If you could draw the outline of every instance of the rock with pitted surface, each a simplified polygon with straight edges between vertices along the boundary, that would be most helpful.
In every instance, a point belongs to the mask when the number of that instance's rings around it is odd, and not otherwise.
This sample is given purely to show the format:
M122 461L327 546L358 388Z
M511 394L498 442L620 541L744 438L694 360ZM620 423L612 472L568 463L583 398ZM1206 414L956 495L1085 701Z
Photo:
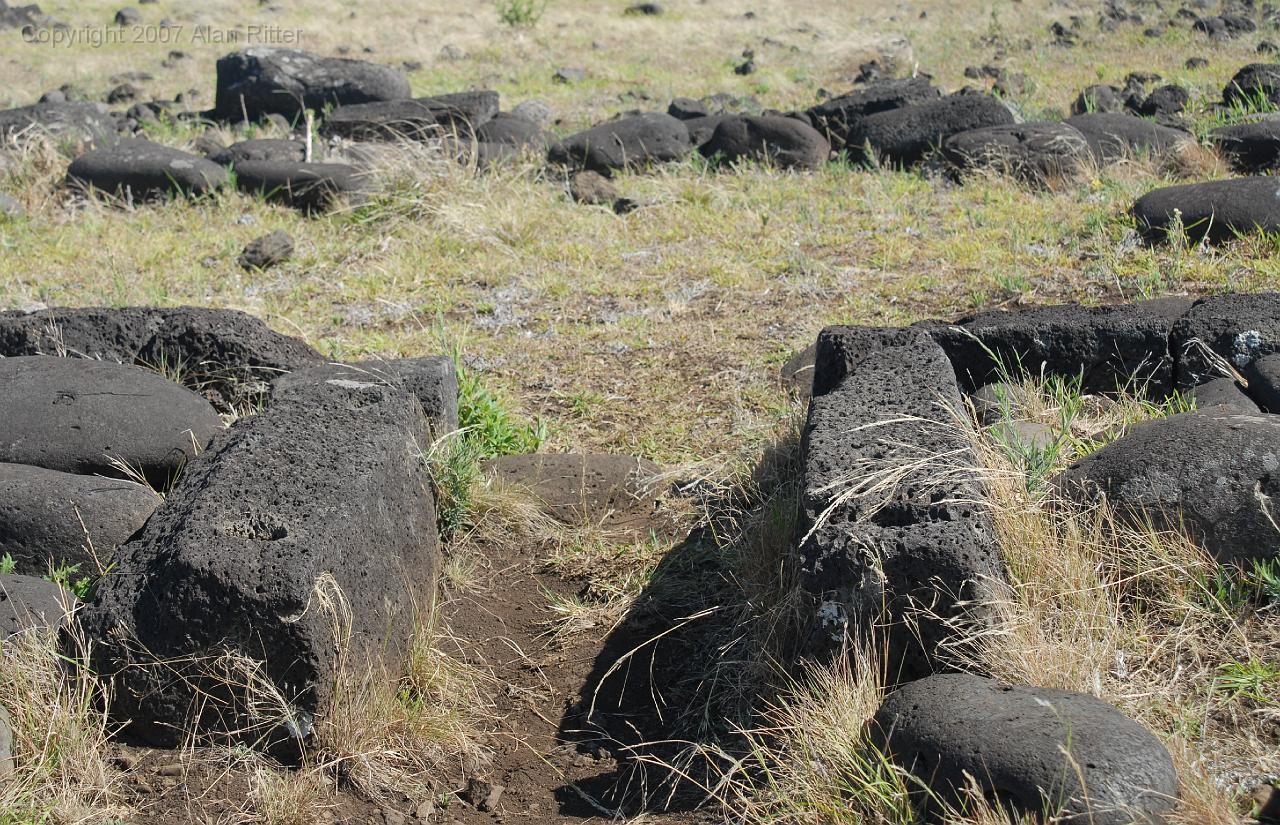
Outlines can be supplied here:
M0 311L0 356L63 354L158 368L168 366L176 368L226 409L253 400L264 391L266 382L282 373L323 362L321 355L301 340L275 332L259 319L237 310L196 307L157 308L153 307L80 307L47 309L34 312Z
M0 556L10 556L16 564L15 572L28 575L45 575L57 567L79 565L82 572L89 572L106 565L115 549L139 530L162 500L155 492L131 481L65 473L29 465L0 463Z
M865 144L879 157L892 165L905 166L917 163L951 136L971 129L1014 124L1014 118L1009 109L996 98L982 94L963 94L870 115L859 121L846 138L848 150L859 158L864 156L857 150Z
M1188 133L1125 113L1097 112L1070 117L1064 123L1076 129L1083 134L1097 161L1107 163L1141 154L1156 155L1175 150L1193 140Z
M311 386L321 383L329 383L339 386L370 384L396 387L407 392L419 402L436 438L455 432L458 428L458 390L455 364L449 357L416 358L366 361L349 364L326 363L282 375L272 383L272 399L287 399L312 392Z
M153 372L137 367L85 359L44 356L23 356L0 359L0 384L12 390L0 395L0 462L28 464L69 473L127 477L120 463L145 476L154 487L162 488L176 478L186 463L200 453L224 426L209 401Z
M1216 244L1258 233L1272 233L1280 230L1280 179L1270 176L1255 176L1173 186L1156 189L1139 198L1131 209L1139 231L1148 242L1155 243L1167 240L1171 231L1180 231L1196 243L1202 240Z
M866 85L847 94L824 102L806 111L814 127L826 136L836 150L843 149L860 121L868 115L935 100L941 97L942 92L923 77L883 80Z
M306 144L301 140L264 138L241 141L216 151L208 157L211 161L228 166L234 166L239 163L253 161L273 161L304 162L306 153Z
M1218 407L1137 424L1122 438L1083 458L1060 475L1060 488L1072 498L1088 503L1104 498L1118 514L1142 524L1148 520L1167 529L1185 528L1195 541L1224 563L1272 559L1280 552L1280 533L1276 530L1269 504L1280 496L1280 417L1264 414L1235 414Z
M283 230L276 230L253 240L246 245L238 259L238 265L247 270L263 270L284 262L293 256L294 244L290 235Z
M691 149L689 133L683 122L664 113L643 113L612 120L566 138L548 148L548 158L551 163L572 168L585 169L608 175L613 171L625 168L642 168L651 164L682 159Z
M143 139L133 138L121 140L107 147L92 150L76 158L70 165L67 175L68 181L75 185L125 197L146 198L175 194L199 195L209 193L227 185L228 176L225 168L204 158Z
M721 121L708 141L700 147L701 153L709 157L719 156L728 163L743 160L766 161L783 168L816 169L828 161L831 151L830 143L819 132L797 119L777 116L728 116Z
M1249 109L1259 108L1259 104L1280 105L1280 64L1255 63L1242 67L1225 86L1223 92L1223 102L1226 107L1239 106Z
M478 91L402 100L376 102L342 106L329 113L322 128L325 133L355 140L424 140L443 137L459 137L470 140L478 129L498 115L499 95L491 91Z
M292 121L300 119L304 110L321 111L333 107L410 98L411 92L408 78L402 71L364 61L341 58L327 58L298 50L258 47L228 54L216 62L216 95L213 114L220 119L234 122L247 118L252 121L270 114L279 114Z
M235 166L237 188L241 191L262 197L271 202L281 203L308 213L323 212L333 208L344 200L355 203L360 202L375 189L369 173L347 164L333 163L304 163L284 161L243 161Z
M544 132L539 124L520 116L508 113L499 113L476 130L476 141L493 144L504 144L518 146L532 146L544 144L546 138Z
M1243 123L1219 128L1210 133L1210 140L1223 156L1227 158L1236 171L1247 174L1259 174L1268 173L1280 168L1280 118L1269 118L1258 122Z
M946 139L942 146L943 156L959 170L988 170L1035 182L1070 175L1078 171L1089 157L1089 147L1083 135L1071 126L1062 123L1041 122L989 127L962 132Z
M93 102L41 102L34 105L0 111L0 142L46 135L70 139L87 144L97 144L110 141L117 133L116 121L101 107Z
M1203 298L1195 302L1173 325L1169 338L1170 351L1178 362L1177 387L1185 391L1216 378L1243 374L1248 378L1252 395L1254 381L1250 371L1258 360L1280 352L1280 292L1263 292L1251 294L1229 294Z
M274 400L262 413L241 420L194 462L139 535L116 552L114 574L103 580L81 623L92 643L93 667L112 684L110 713L132 736L171 747L193 731L295 755L331 696L342 666L388 666L394 680L419 618L430 613L438 564L436 520L431 481L421 455L431 442L418 401L403 390L382 383L321 381ZM225 654L260 663L258 673L284 702L261 716L220 665ZM335 645L335 627L343 631L344 645Z
M939 819L943 805L963 805L964 793L975 784L984 798L1016 816L1048 817L1065 825L1126 825L1159 822L1178 803L1178 776L1170 755L1158 738L1109 704L1090 695L1049 688L1015 686L968 674L940 674L903 686L888 696L870 724L873 743L901 768L924 784L912 794L927 819Z
M1208 381L1193 388L1188 392L1188 396L1193 399L1197 410L1205 411L1217 408L1226 408L1231 412L1254 414L1260 412L1259 407L1233 378L1219 377ZM1250 390L1254 390L1254 382L1250 380Z

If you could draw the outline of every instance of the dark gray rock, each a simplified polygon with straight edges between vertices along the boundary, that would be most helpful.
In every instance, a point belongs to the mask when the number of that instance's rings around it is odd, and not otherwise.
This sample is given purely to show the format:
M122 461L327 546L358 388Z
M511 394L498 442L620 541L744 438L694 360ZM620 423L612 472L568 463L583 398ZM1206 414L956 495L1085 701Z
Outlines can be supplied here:
M662 113L642 113L607 122L564 139L549 147L548 158L551 163L572 168L586 169L604 174L623 168L639 168L654 163L678 160L684 157L691 149L688 129L682 121Z
M963 318L953 324L935 321L922 323L950 357L962 387L975 388L1002 379L1001 366L1015 375L1045 372L1066 376L1080 376L1084 392L1111 393L1122 387L1163 397L1172 388L1173 360L1168 349L1168 332L1191 302L1179 299L1160 299L1152 301L1096 307L1069 305L1037 307L1014 312L990 311Z
M587 77L584 69L572 67L563 67L556 70L552 76L552 82L562 84L573 84L580 83Z
M16 634L28 631L41 632L48 628L61 625L65 619L68 610L75 600L58 585L40 578L22 575L0 575L0 642Z
M1188 133L1125 113L1100 112L1074 116L1063 121L1083 134L1097 160L1103 164L1142 154L1156 155L1174 150L1193 139Z
M510 111L511 115L524 118L541 126L546 126L554 118L554 113L546 103L536 98L519 103Z
M922 76L902 79L891 79L874 82L845 95L824 102L809 109L807 113L813 126L827 137L837 151L845 148L851 133L855 132L858 123L868 115L939 99L943 93ZM851 148L860 150L860 145Z
M143 474L157 488L167 485L224 427L209 401L153 372L137 367L85 359L42 356L22 356L0 359L0 384L20 390L0 395L0 462L29 464L69 473L125 477L111 462L116 458Z
M708 157L718 156L730 163L742 160L768 161L782 168L817 169L827 162L831 153L830 143L820 133L799 120L775 116L729 116L721 121L708 141L699 150Z
M1139 106L1138 114L1149 117L1178 115L1183 112L1189 100L1189 94L1186 89L1175 85L1165 85L1154 90Z
M315 385L326 384L342 387L369 384L388 386L402 390L418 400L436 438L458 430L458 389L455 365L449 357L423 357L419 358L367 361L349 364L328 363L285 374L276 379L272 386L272 400L307 396Z
M50 25L52 21L42 11L38 5L9 6L4 0L0 0L0 30L13 29L24 29L28 27L40 27Z
M85 102L48 102L0 111L0 141L20 140L24 138L50 135L86 144L95 144L111 141L117 133L116 123L107 112L96 104Z
M137 8L131 7L126 7L118 10L115 14L113 20L116 26L132 26L140 24L142 20L141 12Z
M872 741L902 768L916 777L945 804L962 804L964 792L974 780L985 798L1019 815L1048 816L1066 825L1127 825L1136 821L1155 823L1174 808L1178 797L1178 777L1172 759L1160 740L1112 706L1089 695L1048 688L1012 686L969 674L940 674L899 688L886 699L872 721ZM917 789L917 802L936 818L940 806Z
M1115 86L1103 84L1095 84L1085 88L1073 103L1071 109L1072 115L1079 115L1091 113L1122 112L1126 109L1126 99L1121 90Z
M1256 401L1256 406L1269 413L1275 414L1280 413L1280 354L1274 353L1256 358L1243 371L1248 384L1247 395L1244 404L1253 405ZM1203 388L1228 379L1217 379L1194 389L1194 392L1199 399L1199 393Z
M152 490L129 481L70 474L28 465L0 463L0 556L10 555L16 563L15 572L28 575L44 575L56 567L79 565L82 573L91 573L107 565L114 550L141 528L161 500Z
M323 126L324 133L356 140L424 140L449 136L471 139L479 128L498 115L499 95L492 91L478 91L402 100L373 102L339 107L328 114Z
M711 139L721 122L728 118L733 117L732 115L717 114L683 120L684 125L688 131L692 148L700 150Z
M284 372L320 363L322 356L301 340L275 332L258 319L237 310L188 307L162 308L147 307L89 308L53 308L36 312L0 311L0 356L65 354L158 368L162 366L179 368L193 385L219 400L226 408L252 399L265 389L265 382Z
M201 195L209 193L226 185L228 178L226 169L206 159L144 139L122 139L111 146L92 150L79 156L71 164L67 172L68 183L117 195L144 198L175 194Z
M1191 389L1187 394L1195 401L1196 409L1202 411L1213 410L1221 413L1223 407L1227 412L1253 414L1260 412L1259 408L1233 378L1223 377L1210 380ZM1250 390L1255 385L1250 381Z
M706 104L699 100L683 97L674 98L668 107L667 114L682 120L689 120L707 116L711 114Z
M1264 102L1274 105L1280 104L1280 64L1270 63L1256 63L1243 66L1225 86L1223 92L1223 104L1229 107L1240 106L1246 109L1258 109L1258 104Z
M276 230L271 233L258 237L246 245L238 259L238 264L243 268L249 270L262 270L284 262L293 256L294 244L290 235L283 230Z
M99 585L96 602L84 613L83 626L93 645L94 670L113 682L111 717L134 735L158 745L176 746L187 731L226 735L255 746L294 751L331 695L343 658L358 669L368 660L383 660L395 679L419 613L431 610L438 560L435 510L421 451L430 443L416 399L387 385L342 386L323 381L293 395L276 399L264 412L241 421L193 464L139 536L119 549L114 572ZM209 661L225 651L261 662L261 672L288 705L284 720L274 708L266 719L253 713L242 690L220 679ZM346 650L335 646L335 616L325 605L340 596Z
M1180 185L1156 189L1139 198L1131 209L1140 234L1150 243L1157 243L1167 240L1169 232L1178 227L1194 242L1206 241L1215 245L1258 232L1271 233L1280 230L1280 179L1269 176L1256 176ZM1175 212L1181 220L1175 222Z
M1233 414L1218 408L1136 424L1126 436L1081 459L1062 474L1059 481L1065 494L1088 503L1102 496L1123 516L1142 522L1149 518L1158 526L1173 528L1183 526L1198 543L1224 563L1270 559L1280 553L1280 532L1276 531L1269 503L1280 495L1280 416Z
M340 58L326 58L298 50L259 47L232 53L218 60L214 116L227 121L256 120L273 112L294 121L300 119L305 109L320 111L329 107L410 98L411 92L407 76L399 70L363 61Z
M943 156L960 171L980 169L990 170L1025 180L1039 182L1076 173L1089 156L1089 148L1084 136L1072 127L1063 123L1040 122L982 128L962 132L946 139L942 145Z
M1213 130L1210 134L1210 140L1236 171L1247 174L1258 174L1271 172L1280 167L1280 118L1269 119L1223 127Z
M283 161L243 161L234 166L237 188L243 192L260 196L271 202L281 203L309 213L327 211L344 201L359 203L375 189L368 173L350 165L335 163L302 163Z
M535 146L545 144L546 136L540 125L523 117L508 113L499 113L490 120L479 127L476 132L476 137L479 142L502 144L517 146Z
M1184 391L1218 377L1232 377L1232 373L1245 373L1257 359L1280 351L1280 293L1265 292L1253 294L1231 294L1204 298L1196 301L1176 323L1170 332L1170 349L1177 362L1177 386Z
M813 391L803 438L804 482L797 559L802 583L814 609L808 645L809 655L822 657L844 648L850 636L867 642L869 633L880 633L879 645L887 644L887 673L891 680L918 678L945 667L938 654L961 629L989 620L984 607L990 584L1003 578L1003 565L990 522L977 502L983 497L972 453L954 423L963 405L954 372L945 354L924 330L834 327L823 330L817 341Z
M306 147L304 141L289 139L273 139L266 138L241 141L221 149L208 156L211 161L228 166L234 166L239 163L249 161L276 161L301 162L305 161Z
M982 94L957 95L870 115L860 120L847 136L847 146L852 156L865 157L855 151L866 144L879 157L892 165L905 166L918 162L952 135L979 128L1014 124L1013 114L996 98Z

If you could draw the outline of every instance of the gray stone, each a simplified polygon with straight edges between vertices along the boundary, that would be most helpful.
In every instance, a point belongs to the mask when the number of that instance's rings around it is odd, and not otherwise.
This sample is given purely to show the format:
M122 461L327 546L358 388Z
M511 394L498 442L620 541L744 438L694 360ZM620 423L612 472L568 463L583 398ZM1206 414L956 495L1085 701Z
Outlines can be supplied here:
M44 356L23 356L0 359L0 385L21 390L0 394L0 462L29 464L69 473L122 477L122 472L111 463L114 458L141 472L155 487L165 486L224 426L209 402L183 387L140 367L82 359Z
M1158 299L1153 301L1095 307L1075 305L1046 306L1014 311L991 311L963 318L953 324L933 321L921 323L946 351L964 388L975 388L1002 378L1001 370L1038 375L1041 370L1063 376L1080 376L1084 392L1111 393L1122 387L1162 397L1172 388L1173 361L1168 348L1169 330L1191 303L1181 299Z
M118 551L115 570L98 587L96 602L84 613L83 626L93 645L93 667L113 683L111 715L134 735L158 745L176 746L188 731L218 735L294 755L330 696L343 661L359 670L368 661L382 659L395 679L418 619L430 612L438 563L435 509L422 455L430 443L417 400L386 384L320 382L273 401L263 413L241 420L191 466L143 531ZM210 671L209 659L226 651L261 662L261 672L288 705L283 720L274 708L266 719L253 713L243 691ZM335 616L325 605L340 596L344 651L335 646Z
M715 114L702 117L682 120L689 133L691 146L699 151L712 138L716 130L723 121L734 115Z
M476 133L476 139L481 142L513 145L518 146L531 146L542 145L546 139L545 134L539 124L520 116L508 113L498 113L490 120L479 127Z
M1170 334L1170 349L1177 362L1177 387L1186 390L1218 377L1228 377L1248 370L1256 359L1280 351L1280 293L1265 292L1254 294L1230 294L1204 298L1196 301L1174 325Z
M797 560L803 585L812 600L814 612L808 647L810 655L822 657L842 648L850 637L887 643L886 669L891 680L918 678L944 666L938 651L965 626L989 620L983 605L990 583L1003 578L1003 566L990 522L979 504L984 494L976 474L976 460L955 422L963 406L954 371L944 352L924 330L834 327L823 330L817 341L812 397L802 442L804 474Z
M1120 89L1112 85L1100 84L1094 84L1085 88L1072 105L1071 109L1072 115L1080 115L1094 113L1123 112L1126 107L1126 100Z
M79 156L71 163L67 174L68 182L108 193L145 199L162 195L179 194L197 195L209 193L226 185L228 176L225 168L204 158L139 138L121 139L109 147L91 150Z
M859 121L846 137L849 153L856 159L865 157L862 150L865 143L879 157L890 164L904 166L918 162L952 135L978 128L1014 124L1013 114L996 98L981 94L957 95L869 115Z
M239 163L250 161L278 161L301 162L305 161L306 147L304 141L289 139L276 139L264 138L241 141L218 150L209 156L211 161L228 166L234 166Z
M1271 172L1280 167L1280 118L1269 118L1264 120L1221 127L1212 131L1209 138L1223 156L1227 158L1236 171L1245 174L1258 174Z
M265 389L265 382L282 373L323 362L320 354L299 339L277 333L258 319L237 310L188 307L162 308L149 307L85 308L53 308L34 312L0 311L0 356L65 354L143 366L179 368L204 393L218 399L225 409L253 399Z
M1071 126L1061 123L1041 122L989 127L962 132L946 139L942 146L943 156L959 170L989 170L1025 180L1040 182L1077 173L1090 156L1088 145L1083 135Z
M1245 377L1248 382L1248 391L1244 403L1252 405L1256 401L1256 406L1269 413L1280 413L1280 353L1273 353L1256 358L1244 370ZM1217 379L1207 384L1195 389L1196 397L1204 387L1229 379Z
M709 140L699 150L708 157L718 156L730 163L742 160L767 161L781 168L817 169L830 159L831 148L826 138L810 126L796 119L776 116L731 116L723 118Z
M1096 112L1071 117L1063 122L1083 134L1096 160L1101 163L1108 163L1139 155L1157 155L1174 150L1193 140L1188 133L1152 122L1126 113Z
M0 463L0 556L9 555L16 563L15 572L34 576L45 575L56 567L78 565L82 573L92 573L107 565L114 550L139 530L162 500L152 490L130 481L66 473L28 465Z
M239 264L243 269L254 270L265 269L286 261L293 256L294 244L289 234L283 230L277 230L273 232L255 239L246 245L238 259Z
M532 99L519 103L510 111L511 115L523 118L544 127L552 121L554 114L549 105L539 99Z
M974 781L988 800L1018 815L1045 816L1067 825L1125 825L1136 822L1155 823L1174 808L1178 798L1178 776L1169 753L1154 735L1110 705L1089 695L1048 688L1013 686L967 674L941 674L901 687L886 699L872 721L872 740L902 768L916 777L945 804L962 804L964 790ZM940 806L916 790L917 802L936 819Z
M809 109L807 113L814 128L826 136L837 151L846 148L852 134L858 134L858 124L869 115L935 100L941 97L942 92L923 77L883 80L869 84L845 95L824 102ZM862 147L858 144L849 148L860 154Z
M1210 380L1191 389L1187 395L1195 401L1196 409L1203 411L1209 410L1251 414L1257 414L1260 410L1258 404L1254 403L1233 378L1222 377ZM1254 382L1250 380L1250 389L1254 389Z
M1256 63L1243 66L1225 86L1223 92L1223 104L1228 107L1238 105L1248 108L1256 108L1259 101L1264 101L1274 105L1280 103L1280 64L1270 64Z
M1218 407L1137 424L1124 437L1083 458L1060 475L1060 486L1068 496L1087 503L1104 497L1120 515L1140 521L1150 518L1157 525L1174 528L1183 526L1194 540L1224 563L1268 559L1280 552L1280 533L1275 529L1273 503L1280 495L1280 416L1236 414Z
M235 165L236 185L240 191L261 196L271 202L281 203L308 213L329 211L344 200L359 203L376 188L368 173L350 165L335 163L302 163L283 161L244 161Z
M348 364L328 363L285 374L276 379L272 386L272 400L308 396L316 384L337 382L338 386L369 383L401 389L417 399L437 438L458 429L458 390L455 366L451 358L441 356L404 359L374 360Z
M643 167L650 164L682 159L691 149L688 130L682 121L665 114L645 113L610 121L564 139L549 148L548 157L551 163L578 169L586 169L606 174L616 169Z
M0 574L0 642L16 634L28 631L41 632L63 623L75 599L56 584L37 577L12 574Z
M1186 236L1194 242L1205 241L1216 244L1259 232L1270 233L1280 231L1280 179L1270 176L1259 176L1186 184L1156 189L1139 198L1131 209L1140 232L1149 243L1165 241L1178 224ZM1181 219L1175 222L1175 213Z
M982 386L972 392L969 397L979 424L988 426L1004 419L1017 416L1019 410L1025 403L1024 392L1019 384L1010 385L1004 382L993 382Z
M326 58L298 50L257 47L227 55L217 61L216 99L213 112L217 118L230 121L256 120L268 114L279 114L291 120L300 120L305 109L320 111L330 107L409 98L411 93L408 77L400 70L363 61L340 58Z
M471 139L478 128L493 119L498 114L499 96L495 91L480 91L402 100L375 102L343 106L331 111L323 126L324 133L356 140L422 140L451 136Z
M24 107L0 111L0 141L6 142L31 137L50 135L86 144L96 144L113 139L117 131L115 121L101 108L96 104L84 102L47 102Z

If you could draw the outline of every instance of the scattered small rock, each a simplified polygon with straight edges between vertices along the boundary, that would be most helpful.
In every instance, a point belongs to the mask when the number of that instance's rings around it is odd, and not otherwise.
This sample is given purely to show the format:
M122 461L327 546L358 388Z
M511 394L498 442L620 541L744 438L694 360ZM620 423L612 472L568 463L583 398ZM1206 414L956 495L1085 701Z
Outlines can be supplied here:
M552 76L552 81L557 83L566 84L574 84L582 82L585 78L585 71L580 68L558 68Z
M625 14L643 16L655 16L663 14L664 10L663 6L655 2L642 2L630 6L625 10Z
M293 256L294 244L289 234L283 230L275 230L248 243L238 258L238 265L247 270L263 270L284 262Z
M126 7L117 11L114 16L114 23L118 26L131 26L140 24L142 20L141 12L137 9L132 7Z
M483 812L491 812L496 811L505 787L501 785L497 785L477 778L472 778L468 782L465 792L466 800L477 809Z
M576 173L571 178L569 184L569 192L575 202L590 205L612 205L619 197L616 189L610 180L596 172L588 170Z

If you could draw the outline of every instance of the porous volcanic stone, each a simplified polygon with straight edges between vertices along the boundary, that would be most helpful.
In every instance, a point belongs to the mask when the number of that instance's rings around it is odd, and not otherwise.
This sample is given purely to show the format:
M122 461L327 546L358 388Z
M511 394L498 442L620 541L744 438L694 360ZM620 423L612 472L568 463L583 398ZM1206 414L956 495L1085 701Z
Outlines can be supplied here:
M1223 243L1242 235L1280 230L1280 178L1269 176L1255 176L1180 185L1156 189L1139 198L1131 209L1140 232L1149 243L1164 241L1175 224L1175 213L1179 213L1181 226L1186 235L1195 242Z
M139 138L128 138L106 147L92 150L75 158L68 170L68 182L114 194L130 194L137 199L169 194L204 194L223 187L229 179L225 168L204 158Z
M1069 305L1039 307L1012 312L990 311L963 318L953 324L934 321L922 323L948 354L963 388L973 389L1000 379L1000 368L1036 375L1043 369L1052 374L1081 377L1084 392L1111 393L1122 387L1163 395L1172 388L1173 362L1168 350L1168 331L1192 302L1180 299L1159 299L1152 301L1097 307Z
M276 230L268 234L261 236L248 243L238 258L238 262L241 267L249 270L258 269L265 269L288 260L294 253L294 244L290 235L285 230Z
M891 79L874 82L840 97L826 101L807 110L812 125L829 139L833 147L838 150L843 149L860 121L868 115L935 100L941 96L941 91L930 84L927 78L914 77L903 79Z
M224 426L209 402L183 387L140 367L82 359L45 356L24 356L0 359L0 385L13 389L0 396L0 462L29 464L70 473L122 476L111 460L116 459L141 472L156 488L167 484Z
M988 169L1026 180L1038 181L1074 173L1089 156L1089 147L1083 135L1071 126L1062 123L1041 122L989 127L961 132L946 139L941 147L947 160L961 170Z
M417 399L437 438L458 429L458 387L454 362L448 357L433 357L369 361L347 364L328 363L285 374L276 379L272 386L272 399L304 398L311 394L315 385L326 383L342 387L370 384L397 387Z
M1071 111L1073 115L1104 112L1123 112L1126 107L1126 100L1120 89L1114 86L1105 84L1095 84L1086 87L1072 104Z
M662 474L661 468L649 461L629 456L602 454L527 454L501 457L485 462L485 472L509 485L526 488L539 500L550 515L569 524L587 522L616 527L638 518L643 519L652 513L654 501L660 490L657 480Z
M618 169L645 166L649 164L682 159L691 149L688 129L682 121L662 113L642 113L607 122L571 136L551 146L548 151L549 162L559 165L595 171L606 174Z
M1173 150L1193 139L1188 133L1128 114L1115 112L1097 112L1088 114L1076 115L1063 122L1076 129L1084 135L1095 158L1100 162L1107 163L1144 153L1159 154Z
M1270 413L1280 413L1280 354L1273 353L1256 358L1244 371L1248 386L1248 393L1246 403L1255 403L1264 411ZM1228 379L1216 379L1222 381Z
M1127 825L1134 822L1156 822L1176 805L1179 779L1169 753L1154 735L1110 705L1089 695L1049 688L1012 686L969 674L939 674L899 688L885 700L871 723L873 741L901 767L921 780L943 803L958 804L973 780L988 799L1020 815L1048 816L1068 825ZM917 792L918 803L936 817L938 806Z
M846 137L848 150L857 157L863 156L858 150L866 143L880 157L894 165L909 165L919 161L951 135L978 128L1014 124L1013 114L997 98L981 94L957 95L869 115L859 121Z
M1225 86L1223 92L1223 102L1225 106L1241 105L1253 109L1260 100L1275 104L1280 104L1280 64L1270 63L1254 63L1242 67Z
M351 165L335 163L304 163L281 161L245 161L235 164L236 184L240 191L262 196L270 201L284 204L308 213L327 211L344 198L358 201L374 189L368 174Z
M0 354L6 357L64 353L87 358L156 367L177 367L207 394L214 394L226 406L251 399L265 390L265 382L284 372L323 362L320 354L301 340L275 332L257 318L236 310L193 307L159 308L150 307L86 308L52 308L34 312L0 311Z
M984 494L976 477L975 459L954 424L962 403L954 372L944 352L924 330L834 327L823 330L817 341L812 397L802 442L804 469L802 508L797 553L803 586L814 602L808 653L821 658L843 649L850 637L867 641L871 634L888 642L886 668L891 680L918 678L945 666L937 654L962 626L986 621L985 599L990 583L1003 578L1003 565L989 520L979 504Z
M300 118L304 109L320 111L330 107L409 98L411 93L407 76L399 70L363 61L340 58L327 58L296 50L259 47L229 54L218 60L214 115L227 121L256 120L268 114L279 114L293 121Z
M538 145L545 142L545 134L539 124L523 117L508 113L499 113L476 130L476 137L479 142L520 146Z
M1280 166L1280 118L1222 127L1214 130L1210 135L1210 139L1222 155L1228 159L1236 171L1248 174L1270 172Z
M187 730L228 734L258 746L295 743L310 732L314 716L330 696L340 663L333 612L324 606L341 593L346 660L358 668L371 659L382 659L395 675L412 634L417 610L430 610L438 562L434 503L421 452L430 442L417 401L396 387L319 383L286 398L277 398L261 413L241 421L195 462L137 538L120 548L113 573L100 584L96 601L84 615L83 626L93 645L95 670L114 681L110 713L135 735L158 745L176 745ZM209 674L209 660L225 650L263 663L261 671L288 704L287 719L255 717L245 706L243 692Z
M810 126L794 118L771 116L732 116L722 119L710 139L699 150L708 157L719 155L729 163L743 159L769 161L782 168L817 169L830 158L831 148L826 138Z
M210 155L210 160L223 165L231 166L248 161L278 161L301 162L305 161L306 147L304 141L289 139L252 139L235 143Z
M324 133L356 140L423 140L443 137L456 130L469 139L474 130L460 113L434 104L431 99L416 100L409 99L358 104L339 107L330 113L323 126ZM448 115L452 113L457 116L452 121Z
M1222 411L1216 408L1226 408L1228 412L1254 414L1260 412L1259 407L1244 391L1233 378L1222 377L1208 381L1193 388L1188 393L1195 401L1197 409L1202 411L1211 410ZM1250 390L1254 390L1255 382L1250 379Z
M0 641L19 633L30 630L39 631L63 623L68 608L75 601L56 584L37 577L12 574L0 574Z
M683 121L689 133L691 146L696 149L700 149L711 139L721 122L733 115L716 114L684 120Z
M1170 527L1185 526L1192 538L1223 562L1246 562L1273 558L1280 549L1280 537L1263 502L1280 497L1280 418L1264 414L1232 414L1220 408L1176 415L1135 425L1128 434L1077 462L1059 477L1065 494L1089 503L1101 495L1122 514L1140 521L1148 517L1158 525Z
M28 136L52 135L90 144L112 140L118 130L112 117L96 104L84 102L48 102L0 111L0 141L8 141Z
M151 489L129 481L65 473L28 465L0 463L0 556L9 555L16 563L15 572L30 575L44 575L57 566L80 565L82 572L96 571L96 564L106 565L113 551L141 527L162 500Z
M1280 351L1280 293L1264 292L1253 294L1231 294L1204 298L1196 301L1174 325L1170 335L1170 348L1177 362L1177 387L1185 390L1218 377L1230 377L1230 371L1247 372L1257 359Z

